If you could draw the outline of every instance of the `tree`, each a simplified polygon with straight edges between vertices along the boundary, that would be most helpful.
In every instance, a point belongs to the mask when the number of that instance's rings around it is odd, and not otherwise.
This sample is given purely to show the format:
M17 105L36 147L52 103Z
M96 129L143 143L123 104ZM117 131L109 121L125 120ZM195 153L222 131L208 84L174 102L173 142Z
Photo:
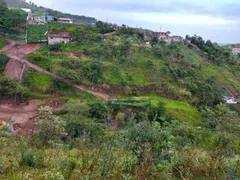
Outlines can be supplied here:
M103 78L103 70L102 65L101 63L97 61L95 61L91 62L92 63L86 65L85 70L85 74L88 79L91 83L96 84Z
M165 32L169 35L172 33L169 31Z
M239 59L240 57L240 53L239 52L237 56L238 56Z
M100 102L91 102L93 103L89 103L88 105L90 108L89 112L90 114L90 118L94 118L98 120L98 122L105 122L105 119L108 112L108 110L105 104L104 104Z
M65 131L63 124L57 116L53 114L53 109L47 106L45 107L43 107L39 108L39 115L35 120L36 130L34 134L37 139L39 140L42 145L46 145L52 140L56 140L60 139L60 137Z
M160 123L161 125L162 126L163 126L163 122L164 118L163 118L166 111L165 104L166 103L160 102L159 102L157 106L158 107L153 107L149 108L148 113L148 117L149 121L154 122L152 121L156 121Z

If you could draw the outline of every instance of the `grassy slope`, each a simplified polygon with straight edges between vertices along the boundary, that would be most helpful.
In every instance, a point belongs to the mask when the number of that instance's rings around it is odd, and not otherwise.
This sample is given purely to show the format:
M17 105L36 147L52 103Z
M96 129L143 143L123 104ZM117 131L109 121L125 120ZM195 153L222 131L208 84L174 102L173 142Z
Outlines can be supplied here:
M179 89L178 85L175 83L170 75L163 77L160 71L161 67L166 66L164 60L154 55L153 52L146 48L134 47L134 55L135 59L131 61L124 61L120 63L118 59L105 59L101 60L104 67L104 75L105 79L103 83L116 85L120 85L123 80L126 84L133 85L148 85L155 84L160 85L163 81L167 81L169 85ZM236 77L240 74L238 69L233 67L221 67L208 62L194 51L182 45L179 45L186 61L193 65L201 66L202 67L196 70L197 76L206 80L212 77L215 77L219 85L224 84L234 86L236 90L240 91L240 84ZM89 44L68 44L63 46L63 51L56 54L51 52L47 49L42 49L32 55L40 57L34 59L30 58L33 62L51 70L56 62L63 59L70 61L69 53L76 54L80 54L84 53L85 49L91 50L92 49L102 47L106 43L102 41ZM156 104L158 100L166 102L167 111L175 117L184 121L189 122L195 125L201 124L202 120L200 113L194 108L188 104L179 101L175 101L153 95L149 97L152 99L153 104ZM72 32L77 28L84 28L84 27L73 25L51 24L51 28L60 31L63 29ZM88 61L92 61L94 58L85 59L74 57L83 63ZM178 67L181 68L182 63L175 63L170 61L169 63Z
M0 37L0 49L2 49L8 42L4 39Z
M151 105L153 106L157 106L158 102L164 102L166 106L166 108L167 114L168 114L181 121L187 122L193 125L204 125L203 119L197 109L185 102L167 99L167 98L154 95L148 95L141 97L133 97L133 99L138 99L136 100L144 99L148 99L151 101Z
M46 35L47 29L47 25L35 25L29 24L27 28L28 30L28 34L27 39L28 43L32 43L45 42L47 41L47 33Z
M211 77L215 77L219 85L230 85L234 86L237 91L240 92L240 84L238 79L236 78L240 78L240 71L239 69L235 67L225 66L219 66L206 62L206 60L201 57L193 51L185 47L182 47L185 55L190 60L197 64L199 64L201 65L201 69L199 71L199 75L202 76L205 80L210 78Z
M97 98L90 94L85 92L78 89L73 88L63 84L63 83L57 81L52 79L50 76L44 73L32 71L27 71L29 72L25 72L23 79L23 84L30 89L31 89L31 93L30 95L34 98L45 98L60 97L69 100L73 100L90 101L97 99Z
M158 105L156 104L160 101L165 103L166 105L167 113L171 115L176 118L185 122L189 122L190 124L197 125L201 125L203 121L203 119L197 109L193 107L187 103L179 101L171 100L170 100L166 98L153 95L149 96L149 97L151 100L153 105Z

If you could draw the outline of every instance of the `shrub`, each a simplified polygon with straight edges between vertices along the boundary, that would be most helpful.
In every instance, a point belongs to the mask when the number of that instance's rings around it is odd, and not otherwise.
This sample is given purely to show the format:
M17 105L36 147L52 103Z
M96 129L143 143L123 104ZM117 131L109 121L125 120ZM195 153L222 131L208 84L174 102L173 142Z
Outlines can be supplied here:
M53 110L50 107L46 106L47 107L43 107L39 108L39 116L35 119L36 129L34 135L41 144L44 145L48 144L50 140L56 140L60 139L60 136L64 133L64 129L63 124L58 117L53 114Z
M56 159L54 165L58 170L60 170L65 179L70 179L72 173L76 166L76 161L72 159L64 157L62 158Z
M91 102L93 103L89 103L88 105L90 108L90 112L89 110L90 116L90 118L94 118L98 120L98 122L105 122L105 119L108 112L107 106L104 104L100 102Z
M0 74L2 74L5 68L5 67L7 64L9 60L9 56L8 58L4 52L3 51L0 55Z
M21 147L21 154L20 165L25 165L30 167L41 168L44 166L44 156L42 152L40 151L35 151L31 149L25 144Z

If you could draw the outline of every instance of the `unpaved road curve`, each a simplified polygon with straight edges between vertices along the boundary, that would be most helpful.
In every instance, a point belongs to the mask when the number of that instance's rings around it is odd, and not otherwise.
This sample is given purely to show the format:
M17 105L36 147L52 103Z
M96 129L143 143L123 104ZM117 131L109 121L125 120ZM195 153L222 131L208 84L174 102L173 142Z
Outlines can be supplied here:
M10 40L8 45L3 48L2 51L5 51L7 56L14 60L18 61L27 65L27 67L32 68L39 72L43 72L56 78L57 78L63 82L66 83L71 86L78 89L89 93L95 96L104 100L104 101L108 101L110 98L110 96L106 94L91 90L85 86L81 85L72 84L71 82L65 79L60 78L44 69L30 62L26 59L26 55L33 52L37 50L44 45L40 44L27 44L21 43L14 41ZM8 73L5 73L5 75L8 75Z

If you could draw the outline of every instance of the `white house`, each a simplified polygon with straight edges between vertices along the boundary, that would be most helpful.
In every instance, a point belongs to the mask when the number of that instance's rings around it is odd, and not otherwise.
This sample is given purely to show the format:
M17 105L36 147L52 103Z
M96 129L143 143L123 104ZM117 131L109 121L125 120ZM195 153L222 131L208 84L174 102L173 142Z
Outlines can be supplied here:
M67 23L73 23L72 19L68 18L58 18L58 22Z
M223 99L227 104L237 104L238 103L236 99L232 97L224 96Z
M68 43L70 42L72 34L69 32L49 32L48 35L48 44L52 45L53 44Z
M32 12L31 9L26 8L22 8L22 10L28 13L31 13Z

